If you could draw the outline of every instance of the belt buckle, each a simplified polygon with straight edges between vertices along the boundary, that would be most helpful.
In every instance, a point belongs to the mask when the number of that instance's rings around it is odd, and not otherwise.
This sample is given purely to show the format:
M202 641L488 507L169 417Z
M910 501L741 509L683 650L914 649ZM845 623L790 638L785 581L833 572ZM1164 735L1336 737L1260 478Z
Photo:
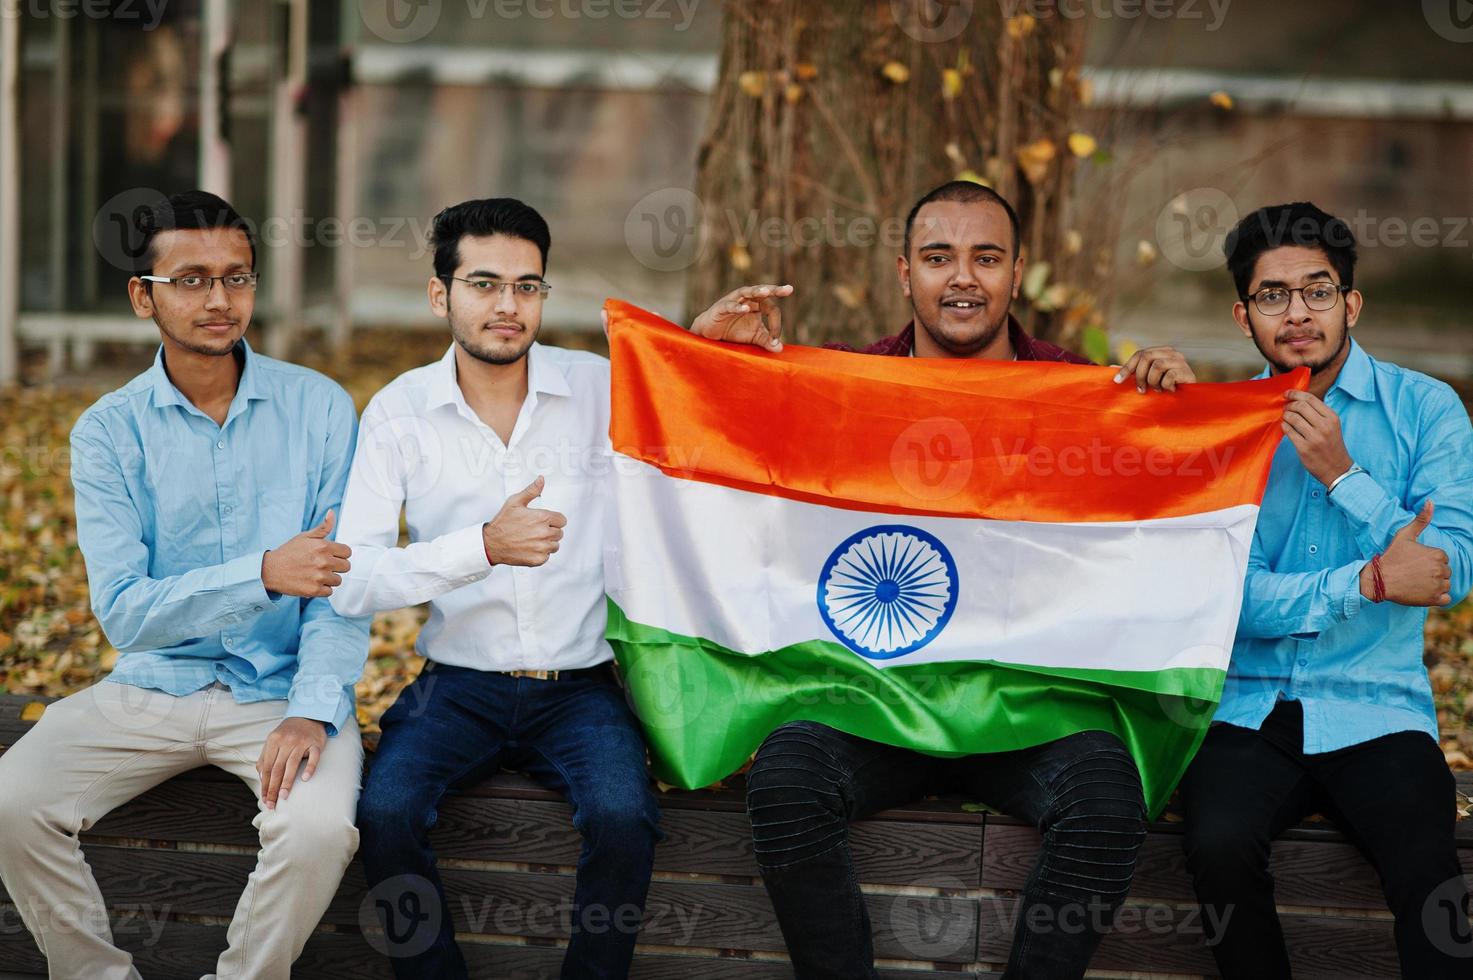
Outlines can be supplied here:
M521 678L528 678L542 680L558 680L559 670L514 670L509 672L510 676Z

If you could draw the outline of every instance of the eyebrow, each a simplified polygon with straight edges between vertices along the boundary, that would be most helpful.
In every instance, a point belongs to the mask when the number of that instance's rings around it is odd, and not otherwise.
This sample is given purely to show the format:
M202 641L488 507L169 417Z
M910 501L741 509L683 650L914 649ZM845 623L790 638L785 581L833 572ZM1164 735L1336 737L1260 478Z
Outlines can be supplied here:
M1331 273L1327 270L1319 270L1305 276L1302 280L1306 283L1321 280L1333 280ZM1261 281L1258 285L1258 290L1266 288L1289 288L1289 283L1279 280L1270 280L1266 279Z
M178 277L191 274L207 274L210 269L207 265L200 263L193 263L173 268L172 277ZM235 274L242 270L249 271L249 266L243 263L237 262L226 267L227 271L223 274L228 275Z
M478 269L467 273L463 278L474 278L503 279L503 277L495 271ZM515 281L527 281L542 282L542 276L538 274L525 273L518 277Z
M919 251L923 252L930 251L953 251L954 247L950 243L940 242L931 242L920 246ZM971 245L972 251L988 251L1005 252L1006 250L1003 246L988 242Z

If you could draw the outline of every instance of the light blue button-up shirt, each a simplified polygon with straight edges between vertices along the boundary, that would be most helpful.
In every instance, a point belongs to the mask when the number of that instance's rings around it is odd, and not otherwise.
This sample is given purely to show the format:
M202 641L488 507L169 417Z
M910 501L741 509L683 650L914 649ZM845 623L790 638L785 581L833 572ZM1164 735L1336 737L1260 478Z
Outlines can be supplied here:
M218 682L228 685L238 703L285 699L285 715L323 721L334 735L354 711L353 688L367 656L369 618L341 618L325 598L306 599L266 592L260 576L263 554L322 521L329 508L339 510L356 437L356 413L350 397L338 384L313 371L255 354L242 340L243 370L223 427L195 407L171 382L164 368L162 347L151 368L84 411L70 434L79 544L86 562L93 611L121 657L108 679L181 696Z
M1275 454L1250 555L1238 632L1216 720L1257 730L1279 699L1299 700L1304 708L1304 752L1323 753L1403 730L1438 735L1436 713L1423 657L1426 608L1363 600L1358 579L1363 566L1387 546L1430 497L1436 514L1418 541L1446 552L1451 566L1451 592L1454 603L1468 593L1473 572L1473 428L1462 402L1450 387L1423 374L1377 361L1355 342L1325 402L1339 417L1349 455L1368 472L1344 479L1332 494L1304 469L1291 442L1285 437Z

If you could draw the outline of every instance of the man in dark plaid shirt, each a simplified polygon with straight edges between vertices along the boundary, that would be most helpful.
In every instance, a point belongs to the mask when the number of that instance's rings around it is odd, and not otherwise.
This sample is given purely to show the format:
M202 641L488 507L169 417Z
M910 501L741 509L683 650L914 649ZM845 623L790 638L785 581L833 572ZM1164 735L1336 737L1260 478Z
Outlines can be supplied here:
M955 788L1036 825L1044 837L1041 854L1025 889L1005 978L1080 978L1129 889L1147 821L1136 763L1116 735L1092 730L1016 751L943 759L847 734L817 723L799 721L780 726L761 745L748 777L747 802L756 857L799 980L875 978L872 932L846 836L849 822L945 788ZM959 181L941 186L918 201L906 221L905 250L897 264L901 289L911 302L914 320L900 333L864 348L862 354L1090 363L1081 357L1029 336L1008 311L1022 280L1018 217L1006 200L985 186ZM712 339L782 349L779 299L792 294L792 286L760 285L734 290L695 319L691 332ZM1168 347L1139 351L1116 374L1117 383L1133 375L1139 390L1169 390L1196 380L1183 357Z

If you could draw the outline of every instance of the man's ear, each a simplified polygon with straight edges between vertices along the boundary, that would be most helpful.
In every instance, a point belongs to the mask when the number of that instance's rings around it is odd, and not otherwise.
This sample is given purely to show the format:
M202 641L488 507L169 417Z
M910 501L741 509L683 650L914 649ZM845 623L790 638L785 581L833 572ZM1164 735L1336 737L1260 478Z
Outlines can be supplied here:
M897 272L903 295L908 298L911 296L911 291L909 263L906 257L902 255L897 257Z
M1240 301L1234 304L1232 312L1235 320L1240 329L1245 336L1251 339L1253 334L1249 313L1247 306L1244 302Z
M1359 290L1353 289L1345 294L1347 328L1353 328L1356 324L1363 307L1363 296Z
M151 284L144 281L137 276L133 276L128 283L128 291L131 306L136 316L141 319L152 319L155 312Z
M1015 261L1012 273L1012 280L1013 284L1011 294L1011 299L1016 300L1020 295L1023 278L1024 268L1024 257L1021 252Z
M435 316L442 319L448 319L449 308L448 290L445 281L437 277L431 277L427 285L428 297L431 309Z

